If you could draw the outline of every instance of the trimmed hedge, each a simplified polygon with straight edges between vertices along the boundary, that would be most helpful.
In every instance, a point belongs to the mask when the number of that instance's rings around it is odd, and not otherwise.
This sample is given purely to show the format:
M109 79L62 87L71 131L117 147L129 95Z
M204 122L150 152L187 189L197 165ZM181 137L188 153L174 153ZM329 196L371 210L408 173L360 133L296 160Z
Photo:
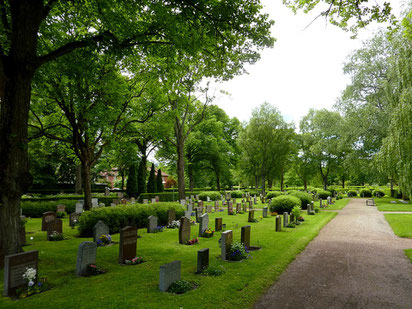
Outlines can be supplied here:
M378 197L380 198L385 196L385 192L383 190L379 189L375 189L372 194L374 197Z
M294 196L288 195L283 195L272 199L270 205L270 211L272 212L276 212L279 214L283 214L283 212L287 212L290 213L293 208L293 207L302 205L301 204L301 200L298 198Z
M294 192L290 192L289 195L294 196L300 199L301 203L301 208L303 209L307 209L307 204L311 204L312 200L312 196L309 194L305 192L299 191L292 191Z
M356 197L357 195L357 191L355 190L349 190L347 196L350 197Z
M169 192L151 193L144 193L140 194L138 198L139 202L143 202L143 199L148 199L149 201L157 196L159 196L159 201L162 202L173 202L178 200L178 193L176 190L173 194L173 192Z
M109 226L109 230L111 234L118 233L120 229L126 226L135 226L138 228L143 228L147 227L149 216L153 215L158 217L158 224L162 226L167 224L167 211L173 208L176 212L176 218L181 218L184 214L184 207L178 203L174 202L169 203L165 202L160 202L153 204L136 204L120 205L112 207L105 207L92 209L91 211L86 211L80 216L78 228L81 236L87 237L91 237L93 233L93 227L100 219Z
M284 195L285 195L285 193L280 191L269 191L266 195L266 199L272 199L279 196Z
M232 191L231 193L231 197L234 198L242 198L242 194L244 194L244 191L236 190L237 191Z
M360 196L363 197L361 196L366 197L372 197L372 193L371 190L367 189L361 189L360 192Z
M317 190L317 194L319 199L327 199L328 195L329 196L331 197L332 195L330 191L322 190Z
M203 201L207 201L207 197L209 197L211 201L220 200L221 198L221 193L217 191L203 191L205 192L201 192L197 195L199 195L199 199Z

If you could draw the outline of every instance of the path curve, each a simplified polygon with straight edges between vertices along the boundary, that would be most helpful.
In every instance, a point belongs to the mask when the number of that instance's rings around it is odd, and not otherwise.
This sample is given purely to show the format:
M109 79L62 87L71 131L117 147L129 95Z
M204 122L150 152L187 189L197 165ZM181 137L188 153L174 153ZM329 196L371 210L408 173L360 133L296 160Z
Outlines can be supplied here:
M382 214L374 206L365 206L365 199L353 199L339 214L324 227L319 234L306 248L288 267L275 284L255 303L254 308L317 308L374 308L412 308L412 264L402 250L412 248L412 239L403 239L396 236Z

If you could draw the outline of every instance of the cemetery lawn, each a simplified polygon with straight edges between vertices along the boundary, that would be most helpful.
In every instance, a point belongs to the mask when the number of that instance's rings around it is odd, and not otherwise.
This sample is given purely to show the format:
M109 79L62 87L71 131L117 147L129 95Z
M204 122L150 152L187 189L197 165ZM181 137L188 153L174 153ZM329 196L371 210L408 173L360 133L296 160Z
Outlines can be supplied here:
M385 214L384 216L397 236L407 238L411 238L412 236L412 214Z
M412 249L408 249L404 250L404 251L406 255L410 260L412 263Z
M399 201L399 199L392 198L388 197L383 197L385 198L377 198L376 197L375 202L379 211L408 212L412 212L412 205L411 201L408 201L408 203L403 203ZM395 201L397 203L391 203L391 201Z
M335 199L335 203L331 205L327 205L329 206L323 210L340 210L344 208L349 202L352 199L350 198L342 198L344 199L336 200ZM319 204L318 200L317 202L314 202L314 206L315 205Z
M107 270L106 274L90 277L75 277L75 271L77 250L80 243L92 238L77 238L77 229L69 228L67 217L63 221L63 233L67 239L59 242L46 242L46 232L41 232L41 219L29 219L26 226L28 246L23 247L25 251L39 250L39 278L45 277L52 286L52 290L17 301L0 296L0 308L178 308L250 308L258 297L266 291L294 259L330 220L336 216L337 212L322 212L310 217L304 213L305 221L295 228L282 228L282 232L275 232L275 217L266 218L257 223L247 223L248 213L228 216L226 211L210 214L209 225L213 230L215 217L223 217L223 223L227 225L226 230L233 229L234 241L240 241L240 226L251 225L251 245L263 247L261 251L253 251L250 258L241 262L225 262L220 259L220 249L218 243L221 233L217 231L211 239L199 238L199 244L191 246L178 244L178 229L166 229L162 233L148 234L142 229L137 232L143 237L137 239L137 255L142 255L146 262L135 266L121 266L117 264L119 245L97 248L97 264ZM158 288L159 278L159 266L176 260L182 260L182 279L196 282L198 288L182 295L177 295L160 292ZM197 251L203 248L210 248L210 265L225 267L226 273L217 277L204 276L195 274L197 262ZM192 237L197 236L199 227L192 225ZM3 271L0 271L0 289L3 290ZM263 212L255 211L255 218L259 218ZM119 242L119 234L114 234L113 240Z

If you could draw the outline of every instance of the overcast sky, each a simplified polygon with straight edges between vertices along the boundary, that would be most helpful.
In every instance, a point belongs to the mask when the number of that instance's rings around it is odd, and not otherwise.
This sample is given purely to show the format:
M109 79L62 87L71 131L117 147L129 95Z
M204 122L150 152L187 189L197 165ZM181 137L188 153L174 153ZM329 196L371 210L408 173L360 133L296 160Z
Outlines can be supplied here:
M218 95L214 103L223 108L230 117L236 117L243 122L249 120L253 109L266 101L277 107L288 122L293 121L298 125L301 118L312 108L318 109L325 108L331 109L337 98L350 81L349 77L344 75L342 70L346 57L354 50L360 47L362 40L372 36L378 26L374 25L360 31L359 39L350 39L351 34L327 23L323 17L319 18L306 29L305 28L317 15L316 11L308 14L300 13L294 15L292 11L282 4L282 0L261 0L265 7L264 11L276 22L272 29L272 36L277 39L273 48L264 50L261 54L261 60L254 65L247 66L248 75L239 76L230 81L217 85L218 89L224 90L230 93L230 96ZM399 15L399 4L403 0L391 0L392 5L395 9L395 14Z

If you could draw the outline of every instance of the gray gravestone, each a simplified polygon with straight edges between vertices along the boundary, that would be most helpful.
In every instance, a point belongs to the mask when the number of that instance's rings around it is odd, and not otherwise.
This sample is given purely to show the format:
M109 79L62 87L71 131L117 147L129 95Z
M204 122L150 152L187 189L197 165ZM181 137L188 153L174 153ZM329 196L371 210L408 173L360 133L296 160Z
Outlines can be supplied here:
M158 218L155 216L149 216L148 219L148 224L147 233L154 233L158 225Z
M222 218L215 218L215 231L221 231L222 229Z
M278 214L278 216L276 216L276 222L275 220L276 224L276 232L280 232L281 230L281 218Z
M241 243L243 243L245 247L249 248L250 246L250 238L251 226L249 225L247 226L245 226L241 227Z
M193 212L189 211L185 211L184 214L184 216L190 220L191 218L191 213Z
M110 195L110 191L109 187L105 187L105 196L109 196Z
M32 268L36 270L36 277L34 281L37 284L38 274L38 251L27 251L29 252L24 252L5 256L4 261L4 273L3 292L4 296L12 296L16 295L16 289L27 286L28 280L23 278L23 274L25 273L27 268Z
M181 199L180 202L181 205L184 206L186 205L186 200L185 199Z
M206 212L206 214L204 214L200 217L199 232L199 236L202 236L205 231L208 227L209 220L209 216Z
M117 195L118 199L122 199L124 196L123 192L118 192Z
M87 266L90 264L95 264L96 260L96 258L97 246L95 242L86 241L81 243L78 248L77 258L76 265L76 276L83 276L88 275L88 271Z
M254 210L249 210L248 222L254 222Z
M199 249L197 256L197 273L201 273L205 268L208 268L209 264L209 248L205 248L200 250Z
M181 279L181 261L173 261L173 262L160 266L159 277L159 290L163 292L166 292L169 288L172 283Z
M99 206L98 201L98 199L96 198L92 198L92 208L97 207Z
M47 231L47 224L52 221L56 218L56 214L54 212L50 211L43 213L42 222L42 231Z
M83 205L80 203L76 203L75 206L75 212L78 213L82 213L83 211Z
M265 218L268 216L268 207L266 206L264 207L263 208L263 212L262 217Z
M208 213L212 213L212 205L208 205L206 206L207 212Z
M97 242L102 234L103 235L109 234L109 228L103 221L99 220L95 225L93 228L93 236L94 242Z
M156 199L155 198L151 198L151 202L152 204L156 203Z
M288 224L288 212L284 212L283 215L283 226L286 228Z
M148 204L148 199L143 199L143 204Z
M221 237L221 259L223 260L227 260L229 255L230 250L233 239L233 234L232 230L227 230L229 231L222 232Z
M311 204L307 204L307 214L309 215L311 211Z
M131 204L135 204L136 203L136 199L133 197L131 197Z
M191 228L190 219L186 218L187 217L183 217L180 219L179 236L179 243L182 244L188 244L186 243L190 240L190 236Z
M236 213L240 213L241 211L241 203L236 203Z
M59 212L65 212L65 207L67 206L60 204L58 205L57 206L56 210L57 214Z
M216 213L219 209L219 201L215 200L217 201L214 201L214 205L215 211Z
M242 208L243 212L246 212L247 210L247 206L245 202L242 203Z
M79 223L80 214L78 213L71 213L69 216L69 226L74 226Z
M322 202L323 202L322 199L319 200L320 204L320 208L322 208L323 207Z
M187 212L188 210L191 214L193 211L193 207L191 203L190 202L187 206Z
M119 256L119 262L120 264L125 263L125 260L131 260L136 257L137 235L137 227L128 226L120 230Z

